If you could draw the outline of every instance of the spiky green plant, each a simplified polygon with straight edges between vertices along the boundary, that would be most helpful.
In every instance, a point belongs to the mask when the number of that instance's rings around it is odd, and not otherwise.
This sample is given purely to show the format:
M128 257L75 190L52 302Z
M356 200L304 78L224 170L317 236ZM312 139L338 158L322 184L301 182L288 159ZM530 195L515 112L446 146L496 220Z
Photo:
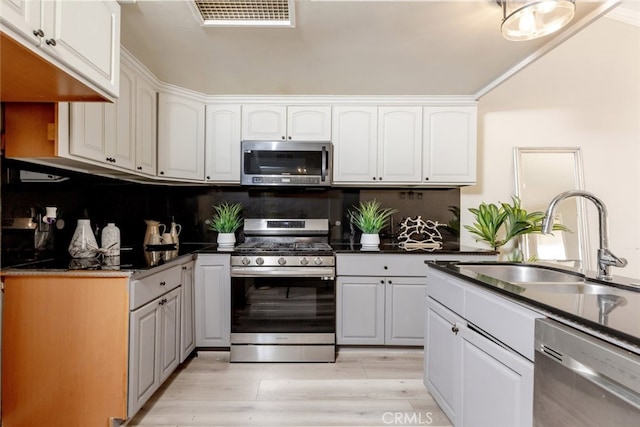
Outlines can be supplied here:
M521 200L516 196L512 196L512 204L506 203L502 203L499 205L481 203L478 208L469 208L469 211L475 215L475 221L473 225L465 225L466 229L480 240L484 241L495 250L504 245L511 240L519 236L532 233L540 233L542 228L542 222L545 216L545 212L535 211L530 213L521 207ZM567 227L561 224L554 224L553 230L570 231Z
M354 206L353 209L348 211L348 215L351 222L365 234L377 234L386 226L390 217L398 210L391 208L382 208L377 200L370 201L361 201L358 206Z
M221 233L234 233L242 224L242 218L240 214L243 206L239 203L234 203L224 202L218 205L213 205L215 212L209 223L209 229Z

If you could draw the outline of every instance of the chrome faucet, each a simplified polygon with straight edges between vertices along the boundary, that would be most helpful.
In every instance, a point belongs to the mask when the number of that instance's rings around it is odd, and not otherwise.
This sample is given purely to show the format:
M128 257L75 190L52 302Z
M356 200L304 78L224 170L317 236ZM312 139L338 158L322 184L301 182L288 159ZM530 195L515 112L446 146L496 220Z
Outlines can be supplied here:
M551 233L553 226L553 217L556 206L560 201L573 196L579 196L591 201L596 205L599 215L599 248L597 254L597 259L598 267L597 278L601 280L611 281L613 278L610 272L610 266L623 267L627 265L627 260L623 258L618 258L609 250L608 227L608 215L606 207L603 202L596 197L591 193L579 190L571 190L559 194L551 201L546 211L542 226L542 233L547 234Z

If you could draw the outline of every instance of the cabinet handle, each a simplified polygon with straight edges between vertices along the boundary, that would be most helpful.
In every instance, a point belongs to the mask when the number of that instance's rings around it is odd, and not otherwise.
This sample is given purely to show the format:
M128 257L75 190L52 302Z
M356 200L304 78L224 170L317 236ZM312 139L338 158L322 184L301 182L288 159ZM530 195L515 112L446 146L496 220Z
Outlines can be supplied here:
M165 281L161 281L160 284L160 286L165 286L166 284L166 282Z
M165 298L163 298L163 299L159 301L159 305L163 305L167 303L168 300Z
M48 39L45 41L47 45L52 46L56 46L57 43L56 43L55 39Z
M164 171L160 171L160 174L163 175L164 175Z
M388 284L392 284L392 281L390 280L389 279Z
M210 176L207 176L206 179L209 180L211 179Z
M284 140L286 139L285 136L282 136L281 139Z
M186 266L182 266L182 270L187 270L187 267Z
M382 181L382 177L379 177L378 180Z
M292 138L293 137L289 136L288 139L291 140Z
M429 180L429 177L425 177L424 180L427 181Z
M376 177L373 177L374 182L376 179Z
M384 270L388 270L388 266L385 265L383 268Z
M33 31L33 34L38 37L44 37L44 33L42 29L38 29Z
M384 280L380 280L380 283L383 284L386 282Z
M142 170L142 168L143 167L139 166L138 165L137 170Z
M454 334L457 335L458 331L459 333L459 328L454 324L451 329Z

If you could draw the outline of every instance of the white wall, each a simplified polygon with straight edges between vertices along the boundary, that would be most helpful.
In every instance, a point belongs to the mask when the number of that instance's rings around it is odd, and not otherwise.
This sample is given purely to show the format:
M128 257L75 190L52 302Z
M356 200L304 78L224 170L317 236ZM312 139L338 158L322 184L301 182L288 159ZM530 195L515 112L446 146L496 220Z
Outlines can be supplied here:
M483 201L490 203L508 201L515 191L513 147L581 147L585 179L585 190L593 193L605 203L609 210L610 230L610 247L615 254L630 261L625 269L614 269L612 273L640 279L640 27L602 18L483 97L479 103L479 152L478 186L464 188L461 193L462 225L474 222L467 208L477 206ZM598 241L597 212L591 203L587 202L591 262L593 267ZM462 230L461 243L469 246L482 247L466 230Z

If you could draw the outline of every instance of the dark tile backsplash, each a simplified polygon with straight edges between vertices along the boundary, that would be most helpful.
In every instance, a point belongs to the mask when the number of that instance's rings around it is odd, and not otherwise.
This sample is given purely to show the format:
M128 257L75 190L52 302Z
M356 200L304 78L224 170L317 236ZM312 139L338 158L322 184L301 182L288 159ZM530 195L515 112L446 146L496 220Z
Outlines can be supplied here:
M213 215L212 205L225 201L243 203L243 217L308 218L329 218L331 225L331 241L349 238L347 211L360 200L377 199L385 207L393 207L400 211L393 216L393 224L383 234L395 234L403 217L419 215L445 224L453 218L449 206L459 206L460 194L458 189L378 189L334 188L328 190L308 189L250 189L235 187L196 186L141 184L103 178L82 174L36 167L30 164L2 159L2 217L27 216L31 208L44 213L44 206L55 206L66 227L55 232L56 249L66 249L75 228L77 219L88 215L93 226L101 229L109 222L115 222L121 231L123 245L142 245L146 225L143 219L154 219L169 225L173 217L182 227L181 242L214 242L216 237L215 232L209 231L205 221ZM19 168L49 172L70 177L64 182L24 183L18 179ZM444 240L453 240L457 237L443 232Z

